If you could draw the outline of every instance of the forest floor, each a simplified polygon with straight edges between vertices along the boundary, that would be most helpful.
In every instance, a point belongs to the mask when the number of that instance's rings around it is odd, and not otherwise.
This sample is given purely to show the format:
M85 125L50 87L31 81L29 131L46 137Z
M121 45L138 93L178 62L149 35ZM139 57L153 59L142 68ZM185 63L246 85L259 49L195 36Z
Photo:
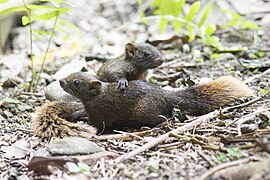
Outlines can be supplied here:
M211 179L223 178L242 179L247 177L255 179L270 179L270 94L270 57L270 40L269 23L264 22L269 13L253 12L252 17L260 26L260 30L237 30L230 28L226 30L218 30L215 34L225 46L239 48L235 51L223 51L215 52L213 48L204 46L197 38L191 44L187 45L184 38L175 35L174 31L170 30L163 34L159 33L157 22L151 22L147 25L138 22L138 10L137 1L92 1L82 0L73 8L70 15L62 15L64 19L77 25L79 29L65 27L66 34L54 38L48 55L48 59L36 93L29 93L24 88L26 83L30 81L31 73L29 55L29 26L19 26L13 29L5 55L0 55L0 148L0 179L147 179ZM185 129L178 135L171 133L170 137L156 145L123 161L118 159L150 142L173 129L190 125L191 121L165 123L153 129L142 129L137 132L114 132L120 136L106 135L101 135L92 140L107 151L96 155L56 156L50 155L46 150L47 141L43 141L34 136L30 128L30 123L36 108L46 101L44 94L44 88L54 80L64 77L73 72L85 70L95 74L105 59L117 56L123 52L125 43L132 41L140 42L149 42L156 45L166 60L162 66L151 71L147 80L163 87L184 88L191 82L200 83L226 75L233 76L246 82L249 87L254 91L254 97L240 101L246 105L240 107L233 103L230 110L224 108L218 113L211 113L202 117L195 117L195 121L203 119L200 123ZM34 38L35 66L40 66L47 39ZM33 22L33 29L45 29L51 28L51 23ZM77 161L86 163L84 167L76 166ZM65 162L73 162L75 166L69 165Z

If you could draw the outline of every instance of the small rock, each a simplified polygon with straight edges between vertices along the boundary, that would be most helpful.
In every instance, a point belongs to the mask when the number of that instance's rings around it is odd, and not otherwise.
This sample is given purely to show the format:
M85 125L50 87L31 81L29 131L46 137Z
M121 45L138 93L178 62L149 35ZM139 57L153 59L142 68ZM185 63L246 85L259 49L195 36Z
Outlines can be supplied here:
M95 143L88 140L84 138L74 137L67 137L65 138L56 140L49 143L46 147L47 151L48 151L53 155L68 155L87 154L91 154L103 151L105 150L99 146Z
M81 59L75 59L73 60L69 63L64 65L60 70L53 75L53 79L54 78L58 80L62 78L64 78L71 74L72 73L78 72L82 70L85 67L87 67L86 61Z
M78 101L80 100L75 97L69 94L63 90L59 83L59 81L54 81L45 88L45 96L47 99L52 101L57 100L61 100L67 102Z
M255 124L243 124L241 127L241 132L244 133L248 133L253 132L259 127Z
M11 117L14 115L9 111L7 110L4 110L4 114L6 118Z
M7 88L10 87L14 87L18 84L21 84L23 82L22 78L14 76L14 77L7 78L6 81L3 82L3 87Z

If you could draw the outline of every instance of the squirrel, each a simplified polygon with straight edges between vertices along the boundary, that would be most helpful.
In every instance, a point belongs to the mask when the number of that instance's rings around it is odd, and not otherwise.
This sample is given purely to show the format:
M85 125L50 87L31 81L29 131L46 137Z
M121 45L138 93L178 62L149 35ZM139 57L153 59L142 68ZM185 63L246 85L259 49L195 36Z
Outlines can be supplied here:
M97 76L100 81L109 82L118 82L118 88L122 89L122 90L128 87L128 81L135 80L145 80L147 75L147 70L155 68L161 65L164 61L164 59L155 47L149 44L141 44L127 43L125 46L125 53L114 59L111 59L105 62L97 72Z
M80 99L83 104L88 117L88 124L94 126L100 132L110 132L112 129L137 128L144 126L154 127L165 120L158 115L169 117L172 115L172 109L177 105L184 114L197 116L205 114L225 105L234 100L244 97L248 97L253 94L251 89L247 87L244 83L232 77L224 76L210 82L193 86L182 90L172 91L163 89L153 84L139 80L130 81L128 86L124 92L117 89L118 84L102 82L94 78L90 75L79 73L74 73L65 78L60 80L61 87L67 92ZM60 132L67 131L63 134L73 134L72 126L74 126L72 122L67 122L57 116L50 118L43 118L46 114L46 107L50 106L53 111L62 111L61 102L53 102L39 109L37 116L34 120L33 124L41 124L43 128L36 126L31 126L37 136L48 137L57 133L51 133L50 131ZM86 132L85 127L82 127L82 132ZM50 128L51 124L55 124L54 128ZM75 134L79 130L75 129ZM90 125L88 128L93 129Z
M125 53L116 58L108 60L102 66L97 73L98 78L103 81L112 82L118 82L118 88L123 89L128 86L128 81L138 79L145 80L147 75L147 70L158 67L160 65L164 62L164 59L155 47L149 44L135 44L130 42L125 45ZM72 122L77 122L78 120L82 120L87 116L82 104L78 103L76 104L72 103L56 102L46 103L37 110L33 119L32 128L37 135L42 138L60 137L71 135L75 136L75 135L79 136L79 132L74 130L71 134L70 128L75 129L80 125L72 124ZM84 128L82 128L82 132L89 132L89 137L95 132L92 127L87 126ZM61 127L57 130L58 122L51 121L49 119L58 119L59 122L63 122ZM46 124L47 120L52 125L48 128L46 128ZM91 75L91 79L95 79L95 76ZM89 79L90 75L87 75ZM60 105L63 108L59 108ZM69 122L65 122L66 119ZM64 110L67 109L68 111Z

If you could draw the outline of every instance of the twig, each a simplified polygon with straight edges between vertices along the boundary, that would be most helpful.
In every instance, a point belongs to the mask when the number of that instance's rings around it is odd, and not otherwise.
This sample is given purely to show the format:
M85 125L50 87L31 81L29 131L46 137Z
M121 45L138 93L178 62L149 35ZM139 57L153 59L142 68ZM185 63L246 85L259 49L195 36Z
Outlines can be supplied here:
M260 74L256 75L253 76L244 81L246 83L248 83L254 80L255 79L257 79L265 75L270 73L270 68L267 69L267 70Z
M117 134L107 135L95 136L96 141L97 140L101 140L100 141L112 139L125 140L130 140L134 139L134 136L144 136L153 132L154 129L150 129L152 130L148 130L139 132L131 133Z
M26 92L22 92L19 94L25 95L29 95L27 96L32 95L38 97L42 97L45 95L40 93Z
M241 164L246 163L250 161L250 159L241 159L239 160L227 163L222 164L215 167L214 167L203 174L200 178L202 180L210 179L208 178L215 173L215 172L228 167L235 166Z
M179 142L175 142L167 144L162 144L157 146L157 148L167 148L180 145L183 143L181 142L177 141Z
M138 138L139 139L145 141L142 137L139 136L134 133L130 133L122 131L115 130L113 131L121 134L127 134L131 136L132 137Z
M239 123L237 127L238 131L238 136L241 136L242 135L241 130L241 125L247 121L251 119L255 116L257 116L255 115L262 112L269 111L270 109L270 108L266 108L268 109L264 109L258 110L252 113L242 117L239 119Z
M253 104L258 101L262 99L266 94L262 95L264 96L257 97L254 99L245 103L244 103L230 107L227 108L227 111L231 111L235 109L238 109L249 106L249 105Z
M212 166L215 166L216 165L211 159L207 157L208 156L201 151L199 150L196 152L204 159Z
M166 140L170 137L170 134L180 134L184 131L190 130L191 129L195 126L207 121L214 117L216 117L220 114L219 113L218 111L214 111L209 113L198 117L194 119L195 120L183 126L166 133L167 134L164 134L140 147L139 148L134 150L115 159L114 164L117 164L122 162L134 156L151 148Z

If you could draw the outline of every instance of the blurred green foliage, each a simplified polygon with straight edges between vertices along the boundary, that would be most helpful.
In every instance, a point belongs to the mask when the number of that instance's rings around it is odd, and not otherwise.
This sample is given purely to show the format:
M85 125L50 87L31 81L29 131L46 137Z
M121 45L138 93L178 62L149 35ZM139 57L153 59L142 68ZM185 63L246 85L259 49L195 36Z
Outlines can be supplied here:
M53 36L55 36L55 29L57 29L61 32L62 30L61 25L69 26L71 28L75 26L65 21L60 20L59 16L70 11L70 8L62 7L63 4L69 5L71 4L63 0L40 0L40 2L49 2L44 5L42 4L37 5L33 4L26 4L24 0L22 0L24 6L20 6L8 8L0 12L0 16L8 13L15 12L25 12L25 14L22 18L22 25L29 25L30 37L30 54L31 66L32 76L31 81L27 88L30 91L35 93L37 86L39 83L41 73L43 72L44 66L47 56L51 42ZM45 37L45 36L49 36L41 67L37 73L35 70L33 59L34 54L33 49L33 35L37 36L39 40ZM48 31L37 29L32 29L32 21L52 21L53 25L50 31ZM5 3L9 2L9 0L1 0L0 3Z
M188 35L190 43L198 36L203 44L214 47L218 49L222 49L223 47L221 43L219 42L219 38L214 35L217 29L217 25L212 23L207 23L207 18L208 18L214 4L210 2L203 7L202 8L201 1L196 1L190 5L190 7L188 11L184 13L184 6L187 5L186 0L153 0L148 7L154 7L155 11L154 10L153 16L159 17L159 28L161 33L165 31L168 25L171 24L177 34L183 34ZM247 29L258 29L258 27L255 23L245 20L238 14L233 11L227 11L220 9L220 13L226 14L230 18L227 23L223 24L221 28L232 27L230 28ZM141 0L139 0L139 3L141 18L143 22L151 18L145 16L142 9L143 5Z

